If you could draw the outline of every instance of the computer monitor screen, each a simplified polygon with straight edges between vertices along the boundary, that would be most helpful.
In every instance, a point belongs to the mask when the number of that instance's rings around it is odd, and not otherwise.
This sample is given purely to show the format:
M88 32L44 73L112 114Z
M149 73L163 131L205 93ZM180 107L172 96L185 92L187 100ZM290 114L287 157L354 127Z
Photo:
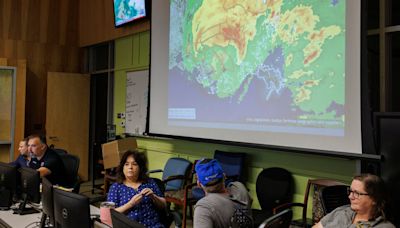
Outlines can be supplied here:
M67 228L70 227L90 227L91 225L90 213L89 202L89 198L85 196L70 192L69 192L55 188L53 189L54 209L54 213L55 227Z
M13 197L17 190L17 178L18 176L16 167L6 163L0 162L0 193L1 191L0 198L0 209L7 209L11 206Z
M42 215L40 227L45 227L54 226L54 217L53 196L53 186L49 180L45 177L43 177L42 180L42 211ZM48 217L49 218L48 223L46 222Z
M114 210L110 210L113 227L122 228L144 228L145 226L135 221L130 219L125 215Z
M38 171L37 170L25 167L23 167L17 170L19 171L21 178L20 184L22 201L19 206L19 208L14 212L22 215L25 214L36 213L40 212L36 210L32 207L33 208L26 208L26 204L29 203L40 203L40 197L41 199L40 190L40 175Z

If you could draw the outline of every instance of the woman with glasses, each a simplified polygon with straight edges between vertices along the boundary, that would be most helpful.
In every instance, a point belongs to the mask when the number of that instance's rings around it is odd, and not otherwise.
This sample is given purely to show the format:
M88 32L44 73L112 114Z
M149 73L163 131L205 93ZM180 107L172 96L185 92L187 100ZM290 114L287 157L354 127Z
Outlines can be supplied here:
M365 228L369 227L386 228L395 228L393 224L386 220L385 212L386 196L384 181L378 176L370 174L362 174L354 177L349 190L350 205L343 206L336 209L322 218L320 222L313 226L313 228L328 228L332 227L339 228L337 227Z

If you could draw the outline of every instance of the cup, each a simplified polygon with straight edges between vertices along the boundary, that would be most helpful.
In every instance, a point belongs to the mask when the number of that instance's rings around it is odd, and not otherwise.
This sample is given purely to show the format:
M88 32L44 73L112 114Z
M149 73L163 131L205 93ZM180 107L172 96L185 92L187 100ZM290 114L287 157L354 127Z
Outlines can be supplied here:
M112 227L112 222L111 218L110 209L114 209L115 207L115 203L113 202L105 201L107 202L102 202L100 205L100 219L102 223L106 224L111 227Z

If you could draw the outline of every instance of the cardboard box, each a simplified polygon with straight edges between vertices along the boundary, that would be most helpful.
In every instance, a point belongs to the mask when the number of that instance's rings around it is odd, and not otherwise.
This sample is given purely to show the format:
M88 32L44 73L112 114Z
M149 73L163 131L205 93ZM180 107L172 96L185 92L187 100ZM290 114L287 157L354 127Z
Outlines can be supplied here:
M122 157L123 153L127 151L128 150L133 150L137 149L137 144L136 139L132 137L128 137L128 138L117 140L102 144L102 149L103 159L104 169L106 169L113 168L118 166Z

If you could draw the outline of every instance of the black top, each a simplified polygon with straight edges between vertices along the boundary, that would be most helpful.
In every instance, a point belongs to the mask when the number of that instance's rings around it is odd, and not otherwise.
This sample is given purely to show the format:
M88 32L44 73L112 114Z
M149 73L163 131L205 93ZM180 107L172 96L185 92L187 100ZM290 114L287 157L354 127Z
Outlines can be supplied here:
M37 169L41 167L45 167L51 171L51 174L45 177L54 185L63 185L63 181L65 178L65 169L62 161L60 156L53 150L49 148L47 148L43 157L39 160L36 157L32 157L30 162L29 165L30 168Z

